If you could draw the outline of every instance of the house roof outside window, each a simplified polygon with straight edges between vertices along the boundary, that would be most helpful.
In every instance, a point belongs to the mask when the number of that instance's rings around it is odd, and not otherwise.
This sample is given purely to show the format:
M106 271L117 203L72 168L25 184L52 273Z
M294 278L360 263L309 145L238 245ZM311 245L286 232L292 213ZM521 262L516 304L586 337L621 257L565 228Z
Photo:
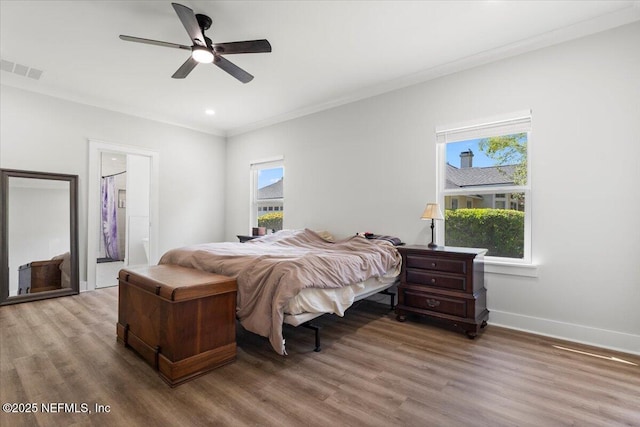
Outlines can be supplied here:
M283 199L283 177L281 179L274 183L258 189L258 200L275 199Z
M445 189L449 189L493 185L514 185L513 176L517 165L510 165L486 167L466 167L460 168L447 164L446 167L446 178Z

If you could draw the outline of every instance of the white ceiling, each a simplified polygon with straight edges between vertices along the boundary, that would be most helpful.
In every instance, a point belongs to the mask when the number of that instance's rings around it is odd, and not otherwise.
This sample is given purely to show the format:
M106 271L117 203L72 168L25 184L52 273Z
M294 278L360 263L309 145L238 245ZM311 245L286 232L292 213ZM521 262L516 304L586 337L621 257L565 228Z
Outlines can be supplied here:
M4 1L0 2L0 59L44 71L38 81L2 70L0 83L100 107L222 135L231 135L415 83L498 59L640 20L640 1L198 1L176 0L198 12L213 18L213 25L206 33L215 43L266 38L274 48L272 53L232 55L226 57L255 76L249 84L242 84L215 66L201 63L185 80L172 79L171 75L188 57L188 51L122 41L117 37L122 34L189 45L190 40L169 1ZM217 113L210 117L203 112L209 107Z

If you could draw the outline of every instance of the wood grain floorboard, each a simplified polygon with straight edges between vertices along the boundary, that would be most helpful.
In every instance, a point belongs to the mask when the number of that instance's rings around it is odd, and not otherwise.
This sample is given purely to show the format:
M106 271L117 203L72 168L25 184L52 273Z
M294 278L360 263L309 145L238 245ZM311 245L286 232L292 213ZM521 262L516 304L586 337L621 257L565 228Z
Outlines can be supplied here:
M237 328L238 360L173 389L167 386L150 366L116 341L118 288L108 288L71 297L0 307L0 403L87 404L91 412L29 413L0 413L0 426L146 426L470 426L640 426L640 357L491 326L473 341L462 334L419 319L399 323L385 305L364 301L348 310L345 317L324 316L314 321L322 327L322 352L314 352L313 331L285 326L288 356L283 358L272 351L267 339ZM630 365L554 348L553 344L603 356L614 356L636 364ZM94 404L109 405L109 413L96 413Z

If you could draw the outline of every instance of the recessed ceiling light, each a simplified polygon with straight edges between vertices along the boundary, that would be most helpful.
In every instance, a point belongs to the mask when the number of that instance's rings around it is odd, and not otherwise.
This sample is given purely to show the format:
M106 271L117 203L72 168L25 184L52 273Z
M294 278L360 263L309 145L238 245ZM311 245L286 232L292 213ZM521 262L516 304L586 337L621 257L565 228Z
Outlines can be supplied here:
M211 109L206 109L205 112L208 115L215 115L215 111Z

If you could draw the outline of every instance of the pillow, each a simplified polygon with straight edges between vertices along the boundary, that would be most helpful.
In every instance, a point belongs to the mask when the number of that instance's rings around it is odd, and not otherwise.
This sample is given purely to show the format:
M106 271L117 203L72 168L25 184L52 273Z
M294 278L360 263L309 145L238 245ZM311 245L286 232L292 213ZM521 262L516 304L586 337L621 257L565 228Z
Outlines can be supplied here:
M334 237L330 232L326 231L316 231L315 233L319 235L320 237L329 242L335 242L335 238Z

